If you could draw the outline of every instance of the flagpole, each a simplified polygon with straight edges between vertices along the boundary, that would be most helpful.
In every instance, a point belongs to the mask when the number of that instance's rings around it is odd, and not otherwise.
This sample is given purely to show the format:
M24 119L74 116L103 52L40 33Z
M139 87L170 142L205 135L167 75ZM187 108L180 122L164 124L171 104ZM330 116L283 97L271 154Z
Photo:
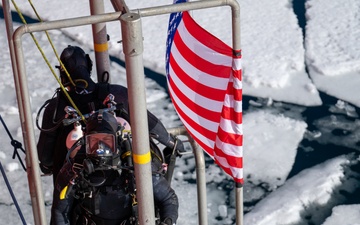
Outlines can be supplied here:
M243 186L239 187L237 187L235 188L236 200L236 225L243 225Z
M234 54L238 53L241 54L241 50L240 21L240 6L236 0L231 6L232 14L232 41ZM243 185L239 183L236 183L235 189L236 205L236 225L243 225L243 219L244 215L243 208Z

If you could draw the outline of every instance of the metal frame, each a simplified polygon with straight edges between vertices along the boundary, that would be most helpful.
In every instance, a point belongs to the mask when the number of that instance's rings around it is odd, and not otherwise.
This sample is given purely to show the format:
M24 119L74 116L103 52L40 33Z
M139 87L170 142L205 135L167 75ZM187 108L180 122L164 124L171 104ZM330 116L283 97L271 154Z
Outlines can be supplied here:
M110 76L110 60L108 50L108 38L107 34L106 23L98 23L96 24L92 24L93 42L94 49L95 53L95 57L97 73L97 78L98 82L103 82L105 81L111 83ZM89 0L90 6L91 15L104 14L104 0ZM102 77L106 73L109 75L106 77ZM103 78L107 78L109 80L103 80Z
M124 42L125 57L129 92L130 97L129 102L132 114L132 119L138 121L132 127L134 131L134 143L138 144L134 150L134 154L142 155L148 153L138 150L144 146L148 146L149 140L142 137L148 137L140 131L148 130L141 127L147 127L146 111L144 81L144 74L142 60L142 43L133 34L141 35L141 17L152 16L190 10L202 9L227 5L231 7L232 11L232 42L234 50L240 50L240 6L236 0L207 0L154 7L132 10L124 15L120 12L108 13L68 19L24 25L20 26L13 34L13 38L8 40L12 59L15 84L25 147L27 150L27 155L26 160L28 175L29 188L33 207L34 219L36 225L43 225L47 224L46 219L36 146L34 129L27 83L21 37L26 33L86 25L104 23L121 19L122 26L127 29L125 34L123 34ZM206 185L205 180L203 152L195 143L194 153L196 157L198 182L198 192L199 224L203 225L207 225ZM150 212L147 203L153 202L152 195L142 195L139 204L139 211L143 216L139 217L141 224L145 224L154 225L153 205L150 205ZM242 187L236 188L237 224L243 224L242 205ZM150 180L141 175L136 177L137 184L151 186L151 180ZM147 163L143 165L138 165L138 171L142 171L146 174L150 173ZM3 0L4 12L8 7L8 0ZM10 28L8 28L8 38L12 33L12 23ZM8 21L9 17L5 16L5 20Z
M136 187L137 189L136 196L138 200L138 204L139 220L140 224L148 224L155 225L155 217L153 191L151 168L151 155L149 147L149 139L148 122L146 107L145 80L143 62L143 47L141 19L139 14L131 13L126 13L121 16L121 24L123 44L123 50L125 57L127 80L129 101L130 121L132 125L133 151L133 157L135 173ZM136 160L136 158L143 159L141 160Z

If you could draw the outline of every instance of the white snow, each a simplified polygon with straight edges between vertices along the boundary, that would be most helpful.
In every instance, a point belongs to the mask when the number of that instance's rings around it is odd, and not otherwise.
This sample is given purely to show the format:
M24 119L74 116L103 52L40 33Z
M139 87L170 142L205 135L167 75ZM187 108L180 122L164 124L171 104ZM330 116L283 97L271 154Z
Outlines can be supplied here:
M270 183L274 185L274 189L278 186L282 186L294 163L296 154L296 149L305 132L307 125L302 121L297 121L287 118L282 115L275 115L265 111L260 111L247 114L245 114L243 119L244 123L244 146L247 146L247 151L244 151L244 168L246 168L245 173L251 175L251 178L247 179L255 184L262 182ZM278 160L273 161L269 160L275 155L280 156L287 159L279 163ZM279 137L283 137L284 141L280 142L275 145ZM261 173L258 172L260 169Z
M290 179L281 187L277 189L255 206L255 208L245 216L244 224L256 224L260 225L269 224L294 224L305 219L304 217L311 215L314 217L320 216L316 214L316 207L331 207L333 195L334 195L340 186L344 186L346 182L343 181L344 175L344 167L351 163L345 156L341 156L301 172L296 176ZM346 185L356 185L350 181L346 181L352 183ZM343 216L346 218L346 212Z
M360 224L358 216L357 216L360 212L360 205L340 205L342 206L337 206L333 208L331 217L326 220L323 224L324 225L342 224L351 225L358 225ZM344 217L346 217L346 222L344 222Z
M239 0L241 8L241 40L243 55L244 95L267 98L269 106L275 101L307 106L322 105L318 90L340 99L334 110L342 110L354 115L351 104L360 107L359 89L360 81L360 2L356 0L333 1L317 0L307 0L306 5L306 34L305 41L289 0L273 0L263 1ZM290 179L286 180L294 162L298 146L304 135L308 133L306 123L283 114L262 110L248 111L244 116L244 163L245 181L257 184L264 182L270 185L271 193L262 200L244 217L245 225L275 224L306 224L306 217L310 215L314 221L321 221L324 215L318 215L319 207L332 207L332 213L322 225L342 224L351 225L360 224L360 204L336 206L337 199L341 198L337 192L340 187L350 192L359 185L352 179L345 176L347 169L357 160L345 155L330 160L301 172ZM0 40L3 44L0 50L0 114L6 123L14 139L21 141L22 137L16 95L6 34L5 23L1 22L0 27ZM37 112L44 101L52 96L57 84L30 37L25 35L23 42L25 52L27 75L34 120ZM185 156L178 160L172 185L178 194L180 202L180 210L179 225L189 225L198 224L197 215L196 186L182 180L186 178L195 178L195 159L191 156ZM155 17L142 18L144 42L144 66L164 75L166 31L168 20L168 14ZM0 157L25 218L29 224L33 224L33 217L26 173L16 167L10 156L14 153L8 135L4 129L0 129L0 138L2 145ZM89 2L66 0L48 3L38 0L32 0L43 20L55 20L90 15ZM231 14L228 7L192 11L193 17L204 27L226 43L231 44ZM224 208L226 204L223 191L212 187L213 182L227 178L216 165L211 165L206 170L208 194L208 204L209 224L213 225L218 224L214 217L219 216L229 218L235 214L232 210ZM164 90L151 80L146 80L148 109L160 118L167 127L177 127L180 123ZM93 43L90 26L63 29L59 31L49 31L58 53L69 44L80 45L89 53ZM0 209L3 213L0 224L20 224L20 220L4 182L0 182ZM120 23L116 21L107 24L107 31L111 38L109 43L111 55L123 59L122 44L117 43L121 38ZM171 0L148 1L126 1L130 9L135 9L170 4ZM47 214L49 218L52 188L52 177L42 177ZM50 61L51 66L58 65L44 34L38 32L36 36ZM110 74L115 75L113 82L126 85L125 69L112 62ZM24 15L35 17L27 1L15 1ZM264 195L263 190L254 188L244 194L245 198L254 199ZM105 12L114 12L110 1L105 2ZM329 120L341 126L349 126L341 121ZM305 71L305 62L308 66L309 76ZM326 124L328 120L315 122ZM320 135L324 140L330 136Z
M360 9L360 2L355 0L335 1L330 3L324 0L308 0L306 3L306 14L307 20L305 44L306 50L306 58L311 78L318 89L328 94L358 106L360 105L360 99L357 95L360 82L358 78L360 74Z

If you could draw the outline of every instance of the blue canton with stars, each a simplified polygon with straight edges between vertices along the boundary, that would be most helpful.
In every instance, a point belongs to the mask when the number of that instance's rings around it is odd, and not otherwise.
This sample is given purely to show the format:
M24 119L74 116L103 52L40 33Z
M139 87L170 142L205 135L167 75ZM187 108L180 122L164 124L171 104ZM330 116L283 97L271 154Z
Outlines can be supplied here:
M169 21L168 32L168 36L166 44L166 73L168 77L169 75L169 62L170 52L174 37L175 34L178 26L181 21L182 17L182 12L178 12L176 13L172 13L170 16ZM173 4L188 2L185 0L175 0Z

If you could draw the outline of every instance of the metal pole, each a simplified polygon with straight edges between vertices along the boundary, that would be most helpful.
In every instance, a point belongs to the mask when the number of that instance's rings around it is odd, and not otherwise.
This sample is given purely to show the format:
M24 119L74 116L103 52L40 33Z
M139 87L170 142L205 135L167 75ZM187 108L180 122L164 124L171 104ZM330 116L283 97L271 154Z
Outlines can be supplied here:
M241 186L242 187L237 187L235 188L236 206L236 225L243 225L243 187Z
M208 225L207 206L206 184L205 167L204 152L202 148L190 137L189 138L190 142L192 146L195 156L196 164L197 194L198 204L198 213L199 225Z
M107 13L96 15L72 18L31 24L23 25L16 29L23 29L22 33L27 33L48 30L65 28L86 25L97 23L108 22L115 21L119 19L123 12L114 12L112 13ZM236 0L208 0L206 1L201 1L189 2L173 5L168 5L132 10L129 12L138 14L142 17L152 16L165 14L182 11L192 10L215 7L220 6L229 5L233 9L233 13L239 10L239 6ZM239 45L240 41L240 35L237 35L237 41ZM240 30L240 25L236 29L239 34ZM233 22L233 30L235 26Z
M4 18L6 27L8 43L9 48L10 52L10 56L12 67L13 72L13 76L15 80L15 83L19 83L17 73L18 75L18 73L16 65L16 59L14 49L14 45L13 41L12 36L14 32L13 27L13 22L11 14L11 9L9 4L9 0L3 0L3 6ZM17 105L19 106L19 110L21 111L21 105ZM22 96L18 96L19 99Z
M155 215L152 183L151 158L149 140L148 124L146 107L145 84L143 61L143 51L142 28L139 14L127 13L120 17L123 43L123 50L125 57L128 90L130 115L132 127L133 143L133 158L135 169L135 175L136 181L139 216L139 221L141 225L149 224L150 225L155 225Z
M30 153L31 149L36 149L34 141L35 139L35 135L32 129L27 130L27 128L32 128L32 123L31 108L29 104L30 100L29 99L26 83L18 77L18 70L25 70L24 64L18 64L15 54L16 46L12 38L13 33L13 24L11 15L11 11L8 0L3 0L3 9L7 32L7 36L11 59L13 74L16 90L17 99L19 110L23 136L26 152L26 156L25 160L26 162L27 174L29 186L29 190L33 211L34 223L37 225L43 225L47 224L46 219L45 206L43 196L42 183L41 183L37 153ZM19 44L20 52L18 53L23 59L23 55L21 51L21 43ZM24 86L24 88L20 87Z
M231 8L232 12L232 36L233 50L237 51L241 50L240 26L240 7L237 1L235 5L234 3ZM243 219L244 215L243 208L243 186L239 184L236 184L235 190L236 206L236 225L243 225Z
M110 82L110 60L108 50L108 37L106 27L106 23L97 23L92 25L92 29L94 45L97 74L98 82ZM90 0L90 7L91 15L104 14L104 0Z
M12 19L10 6L9 4L9 0L2 0L4 16L5 23L6 27L8 43L9 48L10 52L11 61L12 65L13 74L17 74L16 63L16 61L14 53L14 49L12 37L13 33L13 23Z
M17 74L19 78L15 78L15 84L17 97L20 113L20 118L22 129L26 152L26 162L29 185L30 194L31 196L34 219L36 225L43 225L47 224L46 222L45 207L43 196L42 183L41 183L38 157L36 148L35 137L33 126L32 111L30 103L29 93L27 83L27 79L25 75L24 55L23 55L21 39L14 39L14 47L16 58L16 65L18 70L18 74ZM14 34L15 37L19 30L17 29Z
M192 147L196 162L196 168L197 188L197 192L198 214L198 224L201 225L206 225L208 224L207 213L207 205L206 184L205 167L204 152L202 148L195 142L193 138L189 135L184 127L179 127L177 128L172 128L168 129L168 132L174 135L187 135L190 143Z
M111 0L112 5L116 12L121 12L126 13L130 12L129 9L124 0Z

